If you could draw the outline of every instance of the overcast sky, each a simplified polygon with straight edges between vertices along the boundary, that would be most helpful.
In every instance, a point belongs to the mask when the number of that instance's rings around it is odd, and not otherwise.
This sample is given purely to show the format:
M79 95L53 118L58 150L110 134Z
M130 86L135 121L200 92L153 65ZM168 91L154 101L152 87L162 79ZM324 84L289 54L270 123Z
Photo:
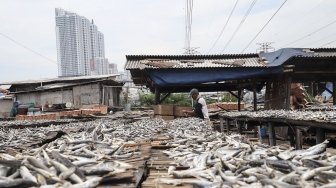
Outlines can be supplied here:
M89 19L93 19L98 28L105 36L105 53L110 62L118 64L118 69L122 71L126 61L125 54L183 54L185 38L185 0L51 0L0 0L0 82L47 78L54 78L58 76L57 65L55 22L55 8L62 8L76 13ZM250 46L243 53L255 53L258 47L255 43L268 42L273 42L272 46L276 49L287 47L334 47L336 43L336 0L288 0L261 33L260 31L285 0L257 0L249 15L241 25L239 31L237 28L253 0L240 0L220 39L211 51L210 50L225 24L236 0L194 0L191 42L191 47L197 47L197 51L202 54L242 53L244 48L252 41ZM260 32L256 40L251 40ZM232 36L236 29L236 34Z

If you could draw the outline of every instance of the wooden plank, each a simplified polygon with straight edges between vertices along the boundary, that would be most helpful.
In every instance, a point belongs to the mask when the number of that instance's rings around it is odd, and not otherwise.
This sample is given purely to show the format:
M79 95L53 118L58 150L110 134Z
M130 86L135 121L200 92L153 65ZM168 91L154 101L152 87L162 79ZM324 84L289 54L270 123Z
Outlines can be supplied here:
M143 165L138 171L138 172L135 176L135 187L142 187L140 186L142 182L145 178L146 178L148 174L147 162L146 160L143 164Z

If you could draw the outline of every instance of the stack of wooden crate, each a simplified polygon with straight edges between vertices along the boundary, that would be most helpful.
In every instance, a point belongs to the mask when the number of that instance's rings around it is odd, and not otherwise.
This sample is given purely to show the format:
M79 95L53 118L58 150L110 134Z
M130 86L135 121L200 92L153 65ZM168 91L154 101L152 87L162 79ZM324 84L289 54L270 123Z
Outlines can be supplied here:
M28 121L39 120L56 120L57 118L57 117L56 113L47 113L47 114L31 115L18 115L16 116L16 120L24 120Z
M173 120L174 118L174 105L155 105L153 106L154 110L154 117L159 118L166 120Z
M208 108L211 112L210 108L211 109L223 110L221 109L229 110L238 110L238 103L236 102L222 102L220 103L214 103L207 105ZM240 105L240 109L244 109L244 103L241 103Z
M191 111L192 109L192 107L179 106L175 105L155 105L154 107L153 105L154 111L154 116L158 118L161 118L165 120L172 120L175 118L184 117L185 115L183 112L183 110L186 110Z

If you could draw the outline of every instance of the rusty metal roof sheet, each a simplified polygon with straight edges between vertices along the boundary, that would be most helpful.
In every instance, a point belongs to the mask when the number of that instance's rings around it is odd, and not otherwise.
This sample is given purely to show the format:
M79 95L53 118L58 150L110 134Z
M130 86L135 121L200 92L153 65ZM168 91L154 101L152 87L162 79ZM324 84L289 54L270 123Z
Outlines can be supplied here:
M259 59L258 54L236 54L232 55L186 55L164 56L142 55L130 55L126 56L127 60L125 67L125 69L129 70L134 69L143 69L148 68L146 69L169 68L206 68L229 67L263 67L266 65L261 64Z

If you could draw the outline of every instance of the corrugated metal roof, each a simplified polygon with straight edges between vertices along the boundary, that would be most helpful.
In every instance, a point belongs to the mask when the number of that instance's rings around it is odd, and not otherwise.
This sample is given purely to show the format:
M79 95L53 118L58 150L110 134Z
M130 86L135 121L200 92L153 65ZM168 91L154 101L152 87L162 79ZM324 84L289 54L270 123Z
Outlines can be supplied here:
M332 57L336 56L336 48L311 48L313 49L309 49L314 52L315 52L315 55L321 57Z
M260 63L259 59L258 54L235 54L231 55L178 55L174 56L144 55L130 55L126 56L127 60L125 67L125 69L129 70L134 69L143 69L148 68L146 69L169 68L206 68L229 67L264 67L264 65Z
M4 82L0 84L3 84L23 84L31 84L45 82L57 82L68 81L81 80L102 79L106 78L119 76L121 74L113 74L109 75L99 75L87 76L69 77L62 77L49 79L33 80L16 81L12 82Z

